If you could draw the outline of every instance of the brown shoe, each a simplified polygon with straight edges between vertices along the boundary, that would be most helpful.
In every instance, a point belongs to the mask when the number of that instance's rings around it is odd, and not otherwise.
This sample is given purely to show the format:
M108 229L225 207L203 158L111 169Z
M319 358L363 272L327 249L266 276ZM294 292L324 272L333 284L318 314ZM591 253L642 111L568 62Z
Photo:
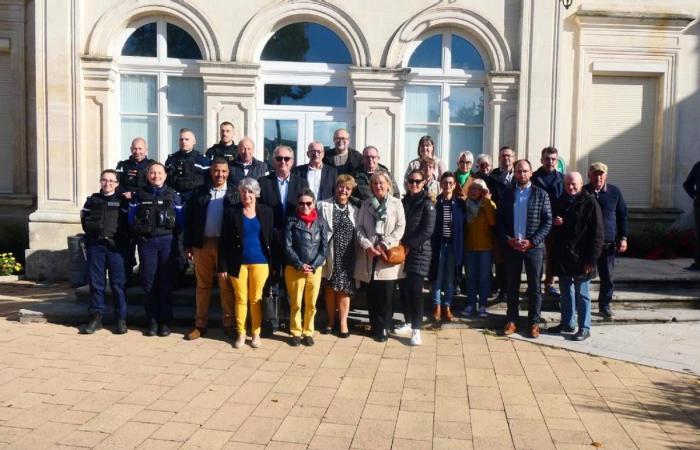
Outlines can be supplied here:
M451 310L450 306L446 306L443 311L445 321L450 322L452 321L454 317L451 311Z
M538 338L540 335L540 328L538 324L532 324L530 330L530 336L533 338Z
M516 332L517 328L514 322L507 322L507 323L504 328L504 334L507 335L505 336L510 335Z
M438 304L434 306L433 315L433 317L434 321L439 322L441 318L441 306Z
M206 328L200 328L196 327L187 334L185 335L185 339L188 340L195 340L199 338L200 337L205 335L207 331Z
M233 326L224 326L223 328L225 336L232 338L235 336L236 336L235 327Z

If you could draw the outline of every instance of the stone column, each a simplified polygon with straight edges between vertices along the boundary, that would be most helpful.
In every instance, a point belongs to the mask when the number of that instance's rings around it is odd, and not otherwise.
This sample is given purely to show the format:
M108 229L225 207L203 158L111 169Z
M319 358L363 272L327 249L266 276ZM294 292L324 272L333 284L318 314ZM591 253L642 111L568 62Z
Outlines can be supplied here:
M208 143L218 142L218 125L225 120L233 123L235 128L234 134L236 142L244 136L253 138L257 135L255 125L256 103L255 99L256 87L260 66L256 64L247 64L224 62L202 62L200 66L203 80L206 110L206 125L205 138ZM256 142L256 158L262 159L263 145Z
M491 71L488 75L487 83L490 101L489 102L491 108L489 116L491 124L489 133L491 140L489 144L491 148L487 150L492 158L494 168L498 163L498 149L502 146L507 145L515 147L515 142L517 130L517 124L519 72L512 71L502 72Z
M381 163L390 169L395 178L403 173L401 168L405 167L410 159L403 152L404 146L402 128L403 122L403 109L402 105L405 82L405 77L411 69L379 69L360 67L352 67L350 71L350 78L354 91L356 133L353 146L359 150L370 144L378 148L381 158Z

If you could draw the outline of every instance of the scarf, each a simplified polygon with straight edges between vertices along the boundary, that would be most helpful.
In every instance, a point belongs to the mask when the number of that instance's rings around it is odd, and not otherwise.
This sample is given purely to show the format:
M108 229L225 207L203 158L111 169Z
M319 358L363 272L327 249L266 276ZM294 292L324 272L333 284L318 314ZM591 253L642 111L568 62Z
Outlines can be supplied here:
M466 213L467 223L470 224L476 219L479 213L480 208L481 204L481 201L476 201L471 199L467 199L466 204Z
M385 231L387 214L387 207L386 205L387 201L386 197L383 201L378 200L374 195L371 199L371 205L373 209L373 213L375 217L375 234L383 236Z
M458 185L461 187L466 183L471 173L471 170L466 172L455 171L455 175L457 180Z
M314 209L312 209L310 213L305 215L298 211L297 212L297 216L300 220L306 224L308 228L311 228L312 224L317 218L318 214L317 215L317 211L314 207Z

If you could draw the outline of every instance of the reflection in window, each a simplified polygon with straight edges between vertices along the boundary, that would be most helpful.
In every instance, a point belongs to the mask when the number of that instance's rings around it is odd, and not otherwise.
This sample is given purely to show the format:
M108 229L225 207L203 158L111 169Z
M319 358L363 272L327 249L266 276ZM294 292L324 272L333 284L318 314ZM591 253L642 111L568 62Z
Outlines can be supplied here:
M266 84L264 88L264 103L268 105L285 105L306 106L329 107L340 107L345 108L347 105L347 88L335 86L312 86L288 85Z
M271 167L275 167L274 163L272 160L272 155L274 148L280 145L287 145L295 151L298 147L297 136L298 123L297 120L288 120L266 119L264 121L264 160L271 164Z
M156 23L152 22L144 25L135 30L129 37L125 43L122 50L121 55L126 56L155 57L157 56L157 40Z
M168 22L167 27L167 54L168 58L193 59L202 59L202 55L198 46L194 40L186 31L179 27Z
M158 123L157 104L157 77L141 75L122 75L120 82L120 102L122 147L122 159L129 156L129 144L134 137L143 137L151 148L158 149L158 132L157 127Z
M304 62L338 64L352 64L352 59L344 42L330 29L319 24L306 22L301 22L288 25L278 30L266 44L261 56L261 60L270 61Z
M452 34L451 39L451 69L476 70L484 70L484 64L480 55L474 46L466 40L456 35Z
M416 49L413 53L410 59L409 64L410 67L425 68L442 68L442 34L431 37L423 41Z

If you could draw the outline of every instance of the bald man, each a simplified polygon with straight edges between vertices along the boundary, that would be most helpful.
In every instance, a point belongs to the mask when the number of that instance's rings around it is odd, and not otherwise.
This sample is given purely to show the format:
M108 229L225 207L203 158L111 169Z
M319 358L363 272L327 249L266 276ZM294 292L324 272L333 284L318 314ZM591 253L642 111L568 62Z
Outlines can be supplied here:
M591 319L591 301L589 293L590 280L595 276L596 263L602 252L604 240L603 216L597 201L591 194L583 190L583 178L579 172L568 172L564 178L564 194L554 203L553 214L553 267L559 278L561 293L561 324L548 330L548 332L559 333L575 333L571 338L577 341L582 341L590 337Z
M257 179L264 176L269 172L269 168L268 164L255 158L255 145L252 139L245 137L238 142L238 152L237 156L233 161L229 163L230 168L229 185L236 188L241 180L246 177Z

